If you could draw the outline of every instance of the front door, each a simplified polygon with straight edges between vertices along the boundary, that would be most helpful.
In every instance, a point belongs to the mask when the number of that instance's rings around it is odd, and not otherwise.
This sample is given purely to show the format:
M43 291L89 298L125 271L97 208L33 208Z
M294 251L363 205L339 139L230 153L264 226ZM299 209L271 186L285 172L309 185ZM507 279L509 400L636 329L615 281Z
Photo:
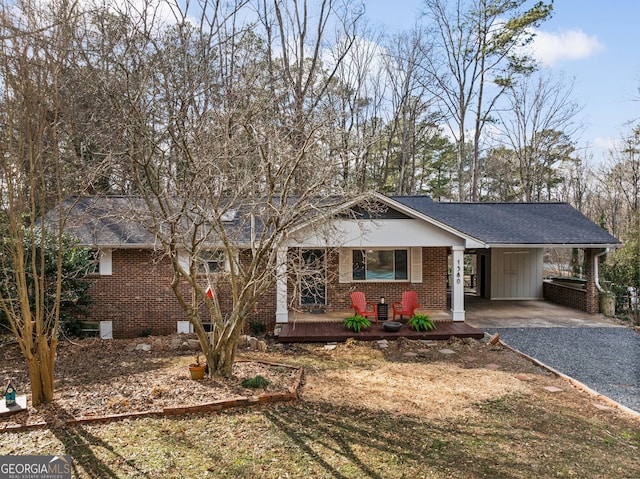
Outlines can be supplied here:
M300 302L301 306L319 305L323 306L326 305L326 276L325 251L320 249L301 250L301 270L299 275L300 281Z

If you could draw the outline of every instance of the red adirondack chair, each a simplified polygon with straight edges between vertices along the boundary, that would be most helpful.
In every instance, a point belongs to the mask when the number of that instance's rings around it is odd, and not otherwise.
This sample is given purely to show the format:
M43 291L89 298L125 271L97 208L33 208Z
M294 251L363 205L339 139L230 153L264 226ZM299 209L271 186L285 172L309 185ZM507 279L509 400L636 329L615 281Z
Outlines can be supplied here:
M351 296L352 303L351 307L354 309L356 314L367 318L377 323L378 322L377 315L378 317L377 304L366 301L365 293L361 292L353 292L349 295Z
M410 318L414 315L416 309L420 307L417 300L417 293L414 291L406 291L402 293L402 298L401 302L394 302L392 306L393 308L393 320L396 321L396 316L400 316L401 321L404 314Z

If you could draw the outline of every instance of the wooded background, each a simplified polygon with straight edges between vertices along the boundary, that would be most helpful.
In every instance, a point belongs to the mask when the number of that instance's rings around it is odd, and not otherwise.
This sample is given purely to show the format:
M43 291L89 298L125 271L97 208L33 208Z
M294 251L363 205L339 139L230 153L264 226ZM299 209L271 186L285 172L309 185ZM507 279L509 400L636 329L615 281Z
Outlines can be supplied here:
M61 214L53 232L59 246L55 255L56 301L49 306L46 296L43 214L69 198L85 195L134 195L146 205L146 213L135 218L153 235L175 269L174 291L197 332L211 369L229 375L237 336L261 295L271 287L286 255L279 254L289 230L307 221L310 213L331 215L341 203L369 191L401 195L428 195L437 201L566 201L625 242L625 248L609 258L605 276L619 287L640 286L640 120L634 117L607 159L596 164L588 151L576 149L581 106L572 99L572 82L547 71L526 54L534 29L552 15L552 5L521 0L423 0L423 14L412 29L392 35L369 26L363 4L345 0L251 0L176 2L171 0L71 1L17 0L0 3L0 131L3 270L15 293L1 295L0 303L29 362L35 403L52 399L53 372L63 271L65 214ZM225 316L214 298L208 299L197 259L209 239L224 247L226 258L234 258L237 240L226 226L242 208L254 222L243 230L253 233L251 261L230 260L232 312ZM204 303L214 323L213 336L205 333L198 308ZM185 280L192 288L192 297L184 296L178 285ZM182 265L177 252L187 252L191 263Z

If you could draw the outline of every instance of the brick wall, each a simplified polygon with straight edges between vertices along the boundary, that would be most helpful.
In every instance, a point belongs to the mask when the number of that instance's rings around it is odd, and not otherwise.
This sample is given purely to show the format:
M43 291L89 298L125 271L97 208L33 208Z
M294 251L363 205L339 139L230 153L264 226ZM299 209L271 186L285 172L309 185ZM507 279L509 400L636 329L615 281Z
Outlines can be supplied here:
M543 284L543 298L547 301L585 311L587 307L587 292L582 288L575 286L566 285L545 281Z
M577 309L592 314L597 314L599 311L599 294L595 282L594 270L595 255L598 250L590 249L585 249L585 281L581 283L579 287L547 281L543 282L543 296L545 300Z
M176 332L176 322L186 319L171 288L172 270L169 261L151 250L129 249L121 249L112 251L112 275L88 278L94 283L89 291L93 301L89 312L92 320L113 321L113 334L115 338L134 337L147 332L154 334L170 334Z
M595 256L598 251L594 249L584 249L585 263L585 276L586 282L585 286L586 294L584 311L590 314L597 314L599 311L599 293L596 286L595 271L595 264L596 259Z
M328 282L327 303L327 310L342 310L349 309L351 302L349 293L354 290L363 291L370 302L377 302L382 295L388 304L401 300L402 292L408 290L413 290L417 292L419 302L422 308L438 310L445 310L447 306L446 284L447 280L448 252L446 247L422 248L422 283L413 283L409 281L395 282L364 282L338 283L338 253L332 254L328 259L328 277L334 280Z
M90 293L93 299L90 316L93 321L113 321L113 334L115 338L135 337L144 334L162 335L176 333L177 321L185 321L186 317L176 299L171 286L173 272L169 260L150 250L125 249L112 251L112 275L91 277L93 283ZM442 248L422 248L423 283L401 282L380 282L338 283L338 254L330 254L327 259L327 310L348 310L351 304L349 293L353 290L364 291L368 300L377 302L384 295L388 304L401 299L402 292L406 290L416 290L421 307L428 309L445 310L447 306L446 288L448 249ZM275 324L276 293L275 285L258 301L254 315L244 326L245 332L252 332L254 322L264 324L266 331L272 331ZM232 310L232 299L227 287L218 284L218 298L223 312ZM294 278L289 278L288 284L290 304L298 305L297 291ZM244 263L250 261L250 251L243 251L239 258ZM184 285L186 293L188 286Z
M93 299L90 315L92 320L113 322L113 334L115 338L135 337L145 333L156 335L172 334L176 332L177 321L183 321L187 318L178 303L171 287L173 273L169 260L150 250L129 249L112 251L112 276L90 277L93 284L89 292ZM422 248L422 283L400 282L364 282L338 283L338 253L329 254L327 258L327 310L348 310L351 304L349 293L354 290L363 291L370 302L377 302L382 295L388 304L401 300L402 291L416 290L422 309L447 310L447 293L448 248L444 247ZM595 314L599 309L598 293L593 275L593 266L596 250L587 249L585 253L587 260L585 289L568 288L545 281L543 290L544 299ZM256 304L256 312L244 327L245 332L252 332L254 322L264 324L266 331L272 331L275 324L276 292L274 285ZM223 311L230 311L232 304L231 295L225 285L218 285L218 297ZM288 283L289 298L290 304L299 305L295 278L290 277ZM243 251L240 258L243 263L250 261L250 251Z
M173 276L173 270L169 260L158 253L150 250L132 249L119 249L112 252L112 276L93 276L88 278L93 284L89 292L92 298L89 317L93 321L113 321L113 337L118 338L138 337L143 334L161 335L174 334L177 330L177 321L186 321L187 318L179 304L171 287ZM272 329L275 324L276 295L275 288L261 299L256 306L256 312L244 327L245 332L252 332L252 322L257 321ZM233 304L228 285L217 284L218 299L223 313L231 311ZM243 251L240 255L240 261L246 264L250 259L250 251ZM207 312L203 307L201 311L203 321L207 321ZM190 292L187 284L182 285L185 295Z

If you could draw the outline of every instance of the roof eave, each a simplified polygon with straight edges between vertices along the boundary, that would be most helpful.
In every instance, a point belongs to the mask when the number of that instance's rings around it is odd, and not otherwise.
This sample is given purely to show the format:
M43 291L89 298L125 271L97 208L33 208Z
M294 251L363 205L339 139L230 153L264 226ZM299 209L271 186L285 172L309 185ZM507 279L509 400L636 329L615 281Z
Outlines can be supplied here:
M619 248L624 245L621 243L534 243L487 243L486 248L521 248L525 247L532 248Z
M97 243L89 244L81 243L78 245L87 248L110 249L140 249L161 250L159 243L150 244L144 243L130 244L95 244ZM246 249L251 248L251 244L247 242L235 244L236 249ZM222 248L225 246L221 243L208 243L204 245L208 248Z
M158 250L158 244L134 243L123 244L121 243L106 243L102 244L94 243L79 243L79 247L80 246L88 248L109 249L151 249Z

